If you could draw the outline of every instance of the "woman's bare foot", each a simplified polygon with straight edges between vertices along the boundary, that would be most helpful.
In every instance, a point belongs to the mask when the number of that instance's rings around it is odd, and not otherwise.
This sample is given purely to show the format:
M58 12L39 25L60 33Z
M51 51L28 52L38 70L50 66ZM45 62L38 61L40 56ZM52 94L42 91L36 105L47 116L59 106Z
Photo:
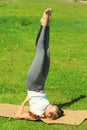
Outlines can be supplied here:
M51 19L52 9L51 8L47 8L44 12L43 15L41 19L41 25L45 26L49 26Z

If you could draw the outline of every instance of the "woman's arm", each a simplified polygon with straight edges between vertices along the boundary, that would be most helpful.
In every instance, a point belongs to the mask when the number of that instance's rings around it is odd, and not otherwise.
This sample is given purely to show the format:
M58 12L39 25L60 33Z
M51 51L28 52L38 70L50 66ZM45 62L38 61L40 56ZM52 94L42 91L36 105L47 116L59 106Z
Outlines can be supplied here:
M32 120L32 117L29 116L29 113L24 113L24 108L25 104L31 99L28 97L27 96L21 105L18 111L15 116L17 119L23 119Z

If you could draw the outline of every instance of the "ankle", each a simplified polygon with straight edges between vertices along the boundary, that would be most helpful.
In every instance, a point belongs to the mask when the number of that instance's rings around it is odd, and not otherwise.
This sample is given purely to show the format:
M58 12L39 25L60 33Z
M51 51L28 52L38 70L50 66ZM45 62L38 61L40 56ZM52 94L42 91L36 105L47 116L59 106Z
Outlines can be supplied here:
M43 19L42 17L41 21L41 25L45 26L49 26L50 24L50 23L49 19Z
M49 8L45 10L41 19L41 25L45 26L49 26L50 25L51 17L52 10L53 9Z

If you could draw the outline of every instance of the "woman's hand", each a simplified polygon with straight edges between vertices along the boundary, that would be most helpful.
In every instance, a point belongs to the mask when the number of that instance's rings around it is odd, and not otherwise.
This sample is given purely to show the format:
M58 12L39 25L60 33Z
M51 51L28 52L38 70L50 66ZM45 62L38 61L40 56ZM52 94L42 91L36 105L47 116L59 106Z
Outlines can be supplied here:
M31 118L28 113L24 113L24 107L27 102L29 102L30 98L27 96L24 100L16 114L15 117L19 119L23 119L22 118L30 120Z

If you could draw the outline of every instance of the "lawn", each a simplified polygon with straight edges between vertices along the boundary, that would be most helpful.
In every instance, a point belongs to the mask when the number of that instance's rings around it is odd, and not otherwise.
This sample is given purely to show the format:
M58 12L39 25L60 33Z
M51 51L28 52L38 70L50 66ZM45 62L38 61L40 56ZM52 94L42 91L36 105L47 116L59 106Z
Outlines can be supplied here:
M40 20L42 13L45 8L50 7L53 9L53 13L50 31L50 50L51 62L50 71L47 79L46 86L46 92L48 98L52 104L59 104L62 109L71 109L76 110L80 109L83 110L87 109L87 4L78 3L70 2L64 2L60 0L4 0L0 0L0 103L21 104L27 93L26 90L26 75L29 68L35 55L35 41L39 28ZM60 124L54 125L48 125L41 122L37 122L21 120L17 120L5 118L0 117L0 129L3 130L54 130L87 130L87 120L85 121L79 126L59 125Z

